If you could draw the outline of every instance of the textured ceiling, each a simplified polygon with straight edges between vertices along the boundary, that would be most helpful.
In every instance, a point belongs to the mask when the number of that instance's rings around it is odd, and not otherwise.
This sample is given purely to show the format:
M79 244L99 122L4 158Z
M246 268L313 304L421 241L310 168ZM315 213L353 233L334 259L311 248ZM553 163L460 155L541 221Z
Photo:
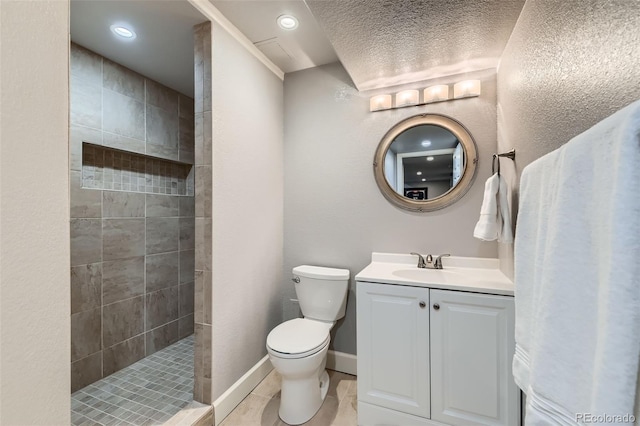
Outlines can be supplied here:
M306 0L307 5L331 42L340 59L359 91L391 86L472 71L496 67L525 1L518 0Z

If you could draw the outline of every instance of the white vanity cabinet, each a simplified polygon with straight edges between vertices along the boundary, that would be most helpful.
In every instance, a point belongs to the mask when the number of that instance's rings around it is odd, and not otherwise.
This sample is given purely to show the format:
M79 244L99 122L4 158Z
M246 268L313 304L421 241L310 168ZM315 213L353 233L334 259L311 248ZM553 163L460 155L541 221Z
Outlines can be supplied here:
M515 349L514 330L514 297L431 289L430 334L431 406L431 419L449 425L519 425L519 391L512 377L511 368L512 357Z
M429 325L429 289L424 288L363 283L357 283L357 357L358 399L367 403L422 417L430 417Z
M358 424L362 426L379 425L496 425L515 426L520 424L520 395L511 375L511 361L514 350L514 297L507 295L497 295L414 286L365 282L359 281L357 285L357 322Z

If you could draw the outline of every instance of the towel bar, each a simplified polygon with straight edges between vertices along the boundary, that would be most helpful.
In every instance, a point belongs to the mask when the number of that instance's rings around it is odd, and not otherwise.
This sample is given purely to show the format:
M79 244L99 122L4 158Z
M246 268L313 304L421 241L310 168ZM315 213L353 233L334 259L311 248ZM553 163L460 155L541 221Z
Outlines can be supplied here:
M500 175L500 162L499 158L501 157L505 157L511 159L511 160L515 160L515 149L511 149L510 151L498 154L493 154L492 159L492 174L495 174L497 172L498 175ZM497 163L497 171L496 168L496 161Z

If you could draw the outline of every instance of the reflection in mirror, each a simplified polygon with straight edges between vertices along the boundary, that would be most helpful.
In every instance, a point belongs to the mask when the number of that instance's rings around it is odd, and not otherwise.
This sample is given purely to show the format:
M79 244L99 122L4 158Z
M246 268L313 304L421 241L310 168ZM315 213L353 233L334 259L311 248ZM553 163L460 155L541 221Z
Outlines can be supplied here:
M452 118L437 114L422 114L405 119L393 126L380 141L374 157L374 177L383 196L394 205L407 210L423 212L438 210L448 206L460 199L469 189L475 178L477 159L477 148L472 136L462 124Z
M436 125L426 124L413 127L400 134L394 139L386 153L384 167L385 176L390 186L400 195L415 200L424 200L436 198L445 194L459 182L464 168L464 150L459 140L453 133L446 129Z

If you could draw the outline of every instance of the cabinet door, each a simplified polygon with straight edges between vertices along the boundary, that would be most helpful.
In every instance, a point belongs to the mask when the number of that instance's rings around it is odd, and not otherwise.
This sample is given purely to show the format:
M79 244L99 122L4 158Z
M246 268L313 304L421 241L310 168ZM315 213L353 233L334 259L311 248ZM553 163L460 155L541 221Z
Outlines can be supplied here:
M428 418L430 413L429 362L428 344L429 338L429 290L423 288L357 282L357 348L358 400L364 402Z
M512 297L487 295L441 290L431 290L430 320L431 324L431 341L432 419L451 425L506 425L511 426L519 424L519 391L514 382L511 371L512 357L515 349L514 334L514 302Z

